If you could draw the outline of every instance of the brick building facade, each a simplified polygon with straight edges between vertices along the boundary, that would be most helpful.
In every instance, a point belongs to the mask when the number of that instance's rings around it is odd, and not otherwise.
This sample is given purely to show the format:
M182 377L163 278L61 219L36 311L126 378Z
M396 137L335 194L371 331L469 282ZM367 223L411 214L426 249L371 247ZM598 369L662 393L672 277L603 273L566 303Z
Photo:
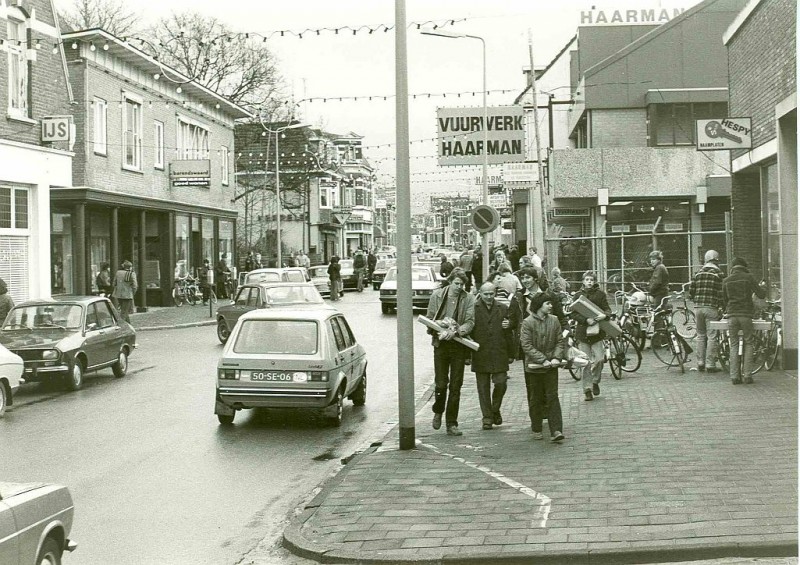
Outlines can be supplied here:
M51 284L49 249L49 201L52 188L69 186L71 182L72 155L69 139L69 129L72 99L59 40L58 22L51 2L47 0L26 0L21 2L0 2L0 47L4 53L0 60L0 103L4 116L0 121L0 276L8 285L10 294L15 301L49 295ZM54 116L63 116L57 122L46 119ZM47 125L44 133L57 135L43 137L43 122ZM48 141L52 136L60 140Z
M797 252L798 248L797 227L797 77L796 21L797 3L792 0L751 0L726 31L723 39L728 51L729 69L730 116L750 117L752 121L752 149L732 152L732 205L735 230L733 236L734 253L747 259L755 276L768 280L772 298L782 297L783 319L791 322L784 325L784 367L797 369L797 305Z

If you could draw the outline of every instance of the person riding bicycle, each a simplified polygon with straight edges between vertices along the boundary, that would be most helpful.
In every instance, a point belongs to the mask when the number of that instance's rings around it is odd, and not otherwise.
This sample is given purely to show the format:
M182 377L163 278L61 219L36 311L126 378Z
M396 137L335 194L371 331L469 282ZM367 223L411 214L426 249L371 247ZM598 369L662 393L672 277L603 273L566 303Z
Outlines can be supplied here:
M367 264L366 259L363 252L361 248L358 248L355 252L353 261L353 265L354 273L357 278L357 289L360 293L363 289L363 284L365 269Z
M202 292L202 296L203 304L206 305L209 299L210 292L209 275L212 272L210 264L210 260L206 258L202 267L198 271L199 285Z
M669 271L663 263L663 252L656 250L650 252L648 258L653 270L649 284L648 289L651 299L655 308L659 308L662 304L662 300L669 295ZM670 309L667 303L662 306L665 310Z
M724 275L719 266L720 257L718 251L710 250L705 253L703 267L693 278L689 287L689 296L694 302L697 327L696 343L697 347L697 372L715 373L719 371L716 364L718 358L717 343L717 330L710 329L709 322L720 320L723 304L722 283Z
M738 257L732 261L730 275L722 281L722 290L723 302L728 320L728 326L730 345L730 378L734 385L741 384L743 379L746 384L752 383L753 341L753 323L752 319L754 312L753 294L763 299L766 297L766 284L763 280L757 284L755 278L749 271L748 263L742 258ZM738 347L738 334L741 329L744 335L744 364L743 375L740 371Z

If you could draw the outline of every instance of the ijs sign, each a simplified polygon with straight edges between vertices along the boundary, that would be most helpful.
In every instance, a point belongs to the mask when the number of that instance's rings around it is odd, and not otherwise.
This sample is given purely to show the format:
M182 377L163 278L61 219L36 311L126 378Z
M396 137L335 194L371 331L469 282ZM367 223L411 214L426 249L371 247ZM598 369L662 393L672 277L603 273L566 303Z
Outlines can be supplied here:
M70 132L71 116L51 116L41 118L41 141L45 142L66 141L70 141Z
M484 125L484 107L448 108L438 108L437 113L438 165L449 165L482 164L486 152L488 164L495 164L525 161L525 123L523 109L520 105L486 108L487 118ZM484 127L486 131L486 149L484 149Z

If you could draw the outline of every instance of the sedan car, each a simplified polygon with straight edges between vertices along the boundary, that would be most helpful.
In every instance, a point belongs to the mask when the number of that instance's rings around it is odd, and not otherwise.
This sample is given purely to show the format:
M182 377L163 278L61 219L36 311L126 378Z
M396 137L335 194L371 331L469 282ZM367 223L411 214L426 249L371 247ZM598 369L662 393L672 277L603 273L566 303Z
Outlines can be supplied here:
M0 345L0 418L4 415L7 407L13 405L13 396L19 388L21 378L24 371L24 363L22 358Z
M353 263L353 259L342 259L339 261L340 267L340 273L342 281L342 290L349 289L357 289L357 277L354 270Z
M221 425L233 424L236 411L251 408L311 408L321 411L327 423L338 427L342 421L344 398L349 398L355 406L362 406L366 403L367 381L367 359L365 349L357 340L343 314L333 308L310 308L306 309L267 309L251 311L241 316L233 330L218 363L215 412Z
M220 342L224 344L226 343L231 331L242 314L257 309L288 306L297 307L313 306L320 307L327 307L321 295L312 283L280 282L269 282L265 283L249 283L239 288L235 298L230 304L217 308L217 335Z
M74 551L78 546L70 537L73 520L74 508L72 498L67 488L63 486L43 483L18 483L0 482L0 562L4 565L42 564L55 565L61 563L61 557L64 551Z
M303 272L303 268L259 268L248 272L242 276L243 284L263 282L307 282L306 276Z
M323 297L330 297L330 279L327 270L329 265L318 265L312 266L308 269L311 281Z
M111 367L116 377L124 377L128 369L128 357L136 347L136 334L134 328L123 320L108 298L100 296L66 296L38 299L24 302L14 307L9 313L0 331L0 343L24 360L25 368L23 379L25 383L55 379L61 379L69 390L77 390L83 386L85 373Z
M434 290L441 287L441 283L432 267L426 265L412 264L412 303L414 308L427 308ZM380 300L382 313L387 314L397 307L397 266L390 268L380 288Z
M383 282L389 269L396 264L396 259L392 258L385 258L383 259L378 259L375 269L372 274L371 282L374 290L378 290L380 286Z

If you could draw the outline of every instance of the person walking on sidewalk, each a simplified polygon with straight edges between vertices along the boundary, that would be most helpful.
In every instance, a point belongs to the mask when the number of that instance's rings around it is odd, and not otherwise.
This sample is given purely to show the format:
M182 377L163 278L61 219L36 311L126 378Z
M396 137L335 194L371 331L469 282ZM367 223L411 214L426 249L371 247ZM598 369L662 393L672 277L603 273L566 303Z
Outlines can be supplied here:
M458 417L461 391L468 348L451 339L456 336L468 336L474 328L475 298L464 290L466 279L464 271L459 268L451 272L448 285L435 291L431 297L426 316L441 327L441 331L427 330L432 336L432 343L434 350L435 398L433 409L434 414L432 425L437 431L441 426L442 414L445 413L446 427L448 435L461 436L462 432L458 429Z
M509 366L515 356L511 323L508 316L508 308L503 304L495 300L496 289L493 284L487 282L480 287L478 297L475 303L473 340L480 344L480 348L472 353L471 368L476 375L477 389L482 418L482 428L489 431L493 426L502 424L501 405L506 392Z
M330 284L329 283L330 291L330 301L339 301L341 290L341 266L339 262L339 257L335 255L331 257L327 272L329 276Z
M731 263L732 267L729 276L722 281L723 302L728 319L728 327L730 346L730 375L733 385L752 383L753 341L753 327L752 318L754 314L753 294L764 300L766 296L766 284L763 280L757 284L755 278L749 271L748 263L742 258L736 258ZM744 335L744 375L740 373L738 346L738 336L740 329Z
M11 310L14 306L14 302L13 299L8 292L8 288L6 282L0 278L0 325L2 325Z
M474 254L472 246L470 244L459 257L459 267L464 270L467 277L467 283L465 289L467 292L471 292L473 277L473 272L472 272L474 260Z
M202 293L202 299L203 305L207 305L210 295L210 289L209 274L214 274L210 264L210 260L206 258L203 263L203 265L198 271L199 286ZM249 256L247 260L252 260Z
M705 255L703 268L694 275L689 287L689 296L694 301L697 327L696 345L697 349L697 367L692 369L701 372L715 373L719 371L716 365L718 356L717 347L717 330L709 330L709 322L720 320L723 303L722 286L724 275L719 266L719 253L714 250L708 250Z
M138 283L136 274L132 269L132 263L126 259L122 264L120 269L116 272L112 285L112 297L119 303L121 318L130 324L130 313L132 313L134 297L138 288Z
M603 345L604 332L599 327L598 322L608 317L611 312L605 292L601 290L597 282L597 275L592 271L588 271L583 274L583 284L580 290L575 293L574 301L583 296L604 312L596 318L587 318L573 309L571 315L577 322L576 333L576 339L579 349L588 356L589 364L584 367L581 380L586 401L592 401L594 397L600 395L600 384L603 365L605 359Z
M546 405L548 412L547 418L552 443L564 441L562 415L558 393L558 368L564 355L564 339L558 318L551 314L553 302L545 293L539 293L533 297L530 303L530 309L533 313L523 320L520 341L525 357L524 373L531 426L535 439L543 439L543 418Z

